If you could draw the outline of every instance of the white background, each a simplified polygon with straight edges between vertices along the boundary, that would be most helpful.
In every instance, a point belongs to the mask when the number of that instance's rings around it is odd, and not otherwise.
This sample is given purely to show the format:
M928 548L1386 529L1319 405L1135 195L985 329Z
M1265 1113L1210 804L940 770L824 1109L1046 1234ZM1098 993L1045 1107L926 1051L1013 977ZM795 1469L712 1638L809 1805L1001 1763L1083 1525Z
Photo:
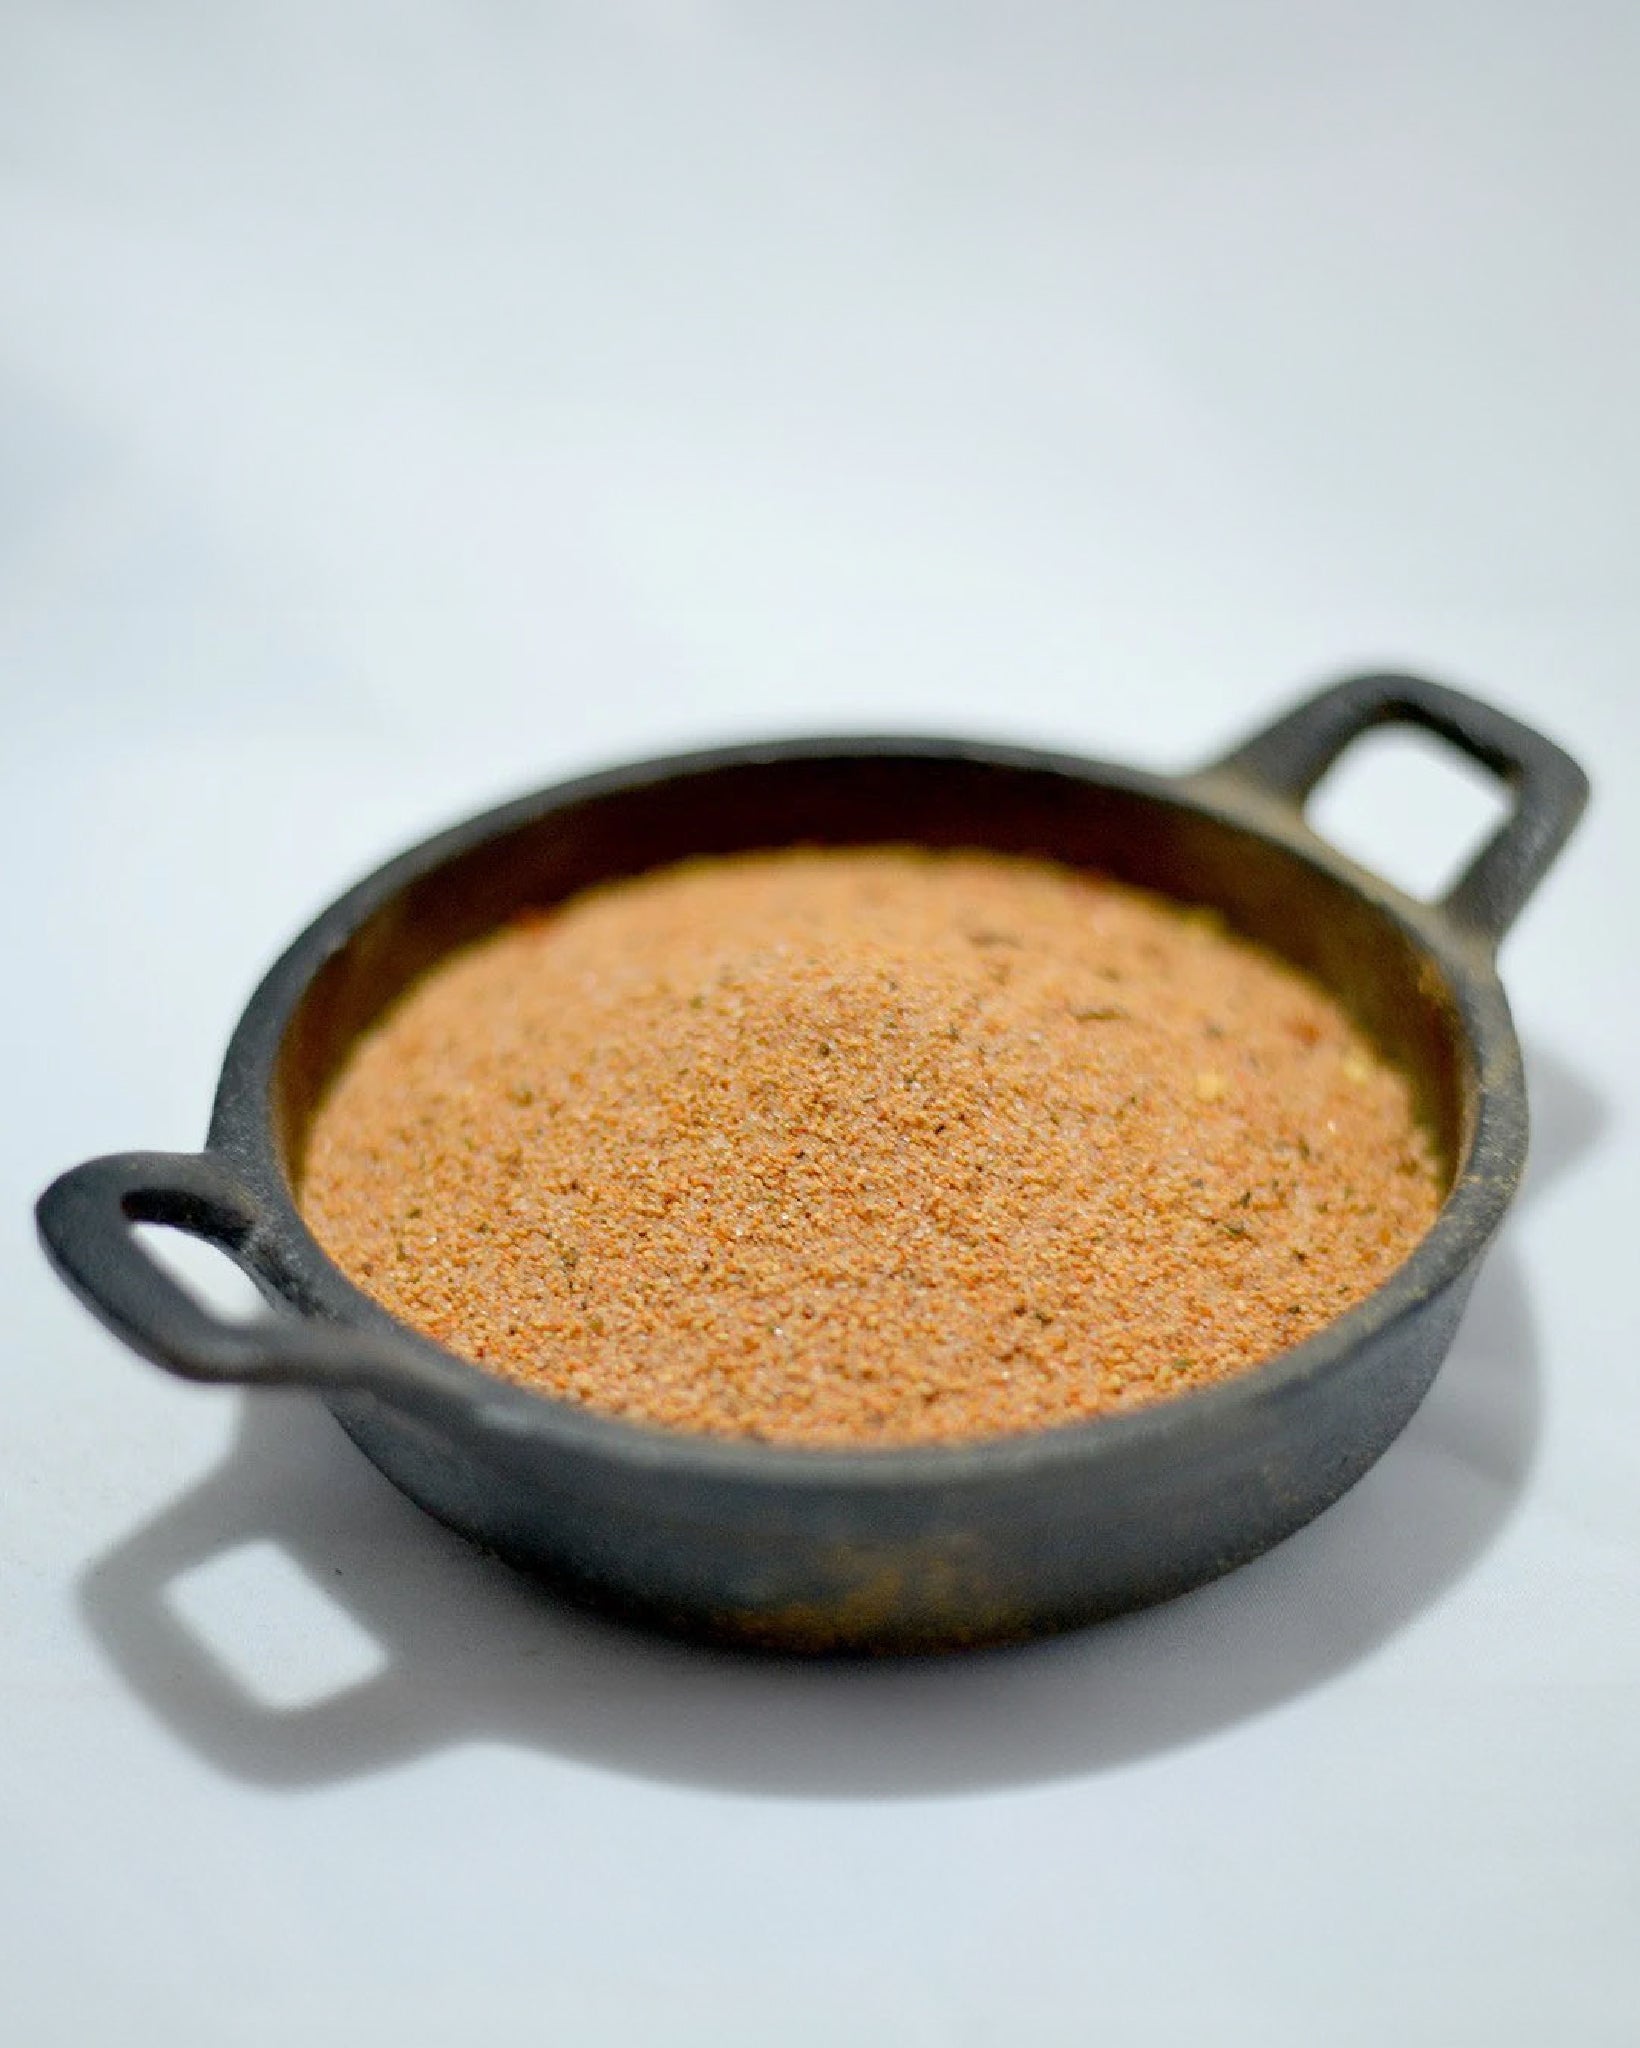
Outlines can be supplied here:
M0 673L4 715L5 1352L0 1381L0 2002L14 2043L678 2044L1625 2043L1640 2039L1640 1432L1634 1242L1635 889L1640 880L1639 10L1611 4L739 5L703 0L252 0L240 5L0 4ZM420 1517L308 1406L190 1389L131 1359L67 1299L34 1250L27 1207L50 1174L91 1151L198 1142L224 1037L263 963L365 864L483 801L586 764L752 730L887 726L1003 732L1168 767L1202 758L1303 686L1350 664L1418 664L1545 725L1595 772L1591 820L1503 953L1535 1088L1535 1167L1435 1393L1391 1455L1320 1524L1235 1578L1163 1610L1027 1651L860 1670L732 1661L651 1641L561 1609ZM1474 780L1407 748L1352 756L1319 806L1326 823L1408 881L1432 882L1490 815Z

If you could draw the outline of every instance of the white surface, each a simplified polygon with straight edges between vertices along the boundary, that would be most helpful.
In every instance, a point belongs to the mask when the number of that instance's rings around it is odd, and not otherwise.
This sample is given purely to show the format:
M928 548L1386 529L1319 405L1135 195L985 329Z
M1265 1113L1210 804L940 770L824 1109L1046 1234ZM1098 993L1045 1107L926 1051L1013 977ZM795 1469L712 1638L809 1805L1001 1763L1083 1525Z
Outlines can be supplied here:
M1636 1372L1634 1072L1640 300L1634 263L1640 20L1633 6L739 6L696 4L96 6L9 0L0 23L0 674L4 688L6 1354L0 1427L0 1983L8 2043L668 2043L1629 2043L1640 2037L1640 1378ZM1386 658L1427 667L1542 722L1593 766L1592 819L1505 951L1538 1111L1536 1166L1434 1396L1368 1481L1281 1552L1173 1608L1022 1653L851 1671L729 1662L630 1636L551 1605L420 1517L303 1404L191 1390L132 1360L75 1308L36 1256L25 1211L52 1172L91 1151L197 1143L224 1037L262 963L310 911L392 846L499 793L589 762L750 729L900 725L999 730L1165 765L1200 758L1322 673ZM1412 874L1456 855L1424 766L1385 760L1329 793L1327 817Z

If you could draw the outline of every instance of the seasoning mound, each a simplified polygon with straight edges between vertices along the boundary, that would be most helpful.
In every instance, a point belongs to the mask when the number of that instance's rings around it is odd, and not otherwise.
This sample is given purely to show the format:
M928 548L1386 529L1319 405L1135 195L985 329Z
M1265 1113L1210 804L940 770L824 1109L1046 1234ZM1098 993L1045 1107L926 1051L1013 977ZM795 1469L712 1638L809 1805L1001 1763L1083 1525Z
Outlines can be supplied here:
M1121 1411L1227 1378L1311 1334L1384 1281L1434 1219L1440 1177L1401 1076L1315 984L1202 912L1044 860L876 846L701 858L599 888L514 923L434 967L362 1038L316 1113L305 1158L301 1203L318 1240L354 1281L398 1317L506 1379L609 1413L664 1427L814 1445L900 1444L993 1436Z

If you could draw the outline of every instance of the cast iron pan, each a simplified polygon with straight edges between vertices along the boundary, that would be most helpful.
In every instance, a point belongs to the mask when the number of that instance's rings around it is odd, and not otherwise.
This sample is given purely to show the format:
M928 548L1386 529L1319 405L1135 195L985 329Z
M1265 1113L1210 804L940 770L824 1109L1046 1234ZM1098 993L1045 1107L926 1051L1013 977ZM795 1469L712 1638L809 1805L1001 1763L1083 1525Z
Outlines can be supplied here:
M1267 1550L1335 1501L1387 1449L1429 1387L1525 1161L1527 1117L1519 1050L1493 961L1496 946L1572 830L1588 794L1585 776L1559 748L1495 709L1418 678L1368 675L1320 692L1208 768L1176 779L990 743L911 738L820 739L746 745L622 768L516 800L411 849L347 892L297 939L255 993L229 1045L204 1152L100 1157L58 1178L37 1205L45 1250L68 1285L117 1335L153 1361L194 1380L313 1388L384 1474L442 1521L577 1596L666 1628L721 1640L801 1650L919 1650L1020 1637L1080 1624L1179 1594ZM1384 1287L1314 1337L1234 1381L1129 1415L968 1445L854 1451L784 1448L662 1431L616 1420L505 1384L400 1325L344 1279L302 1224L291 1191L311 1110L354 1038L428 964L519 910L692 852L890 840L1042 853L1205 904L1321 979L1409 1072L1450 1167L1451 1188L1433 1229ZM1500 777L1512 795L1510 815L1441 902L1415 902L1314 836L1303 819L1305 797L1352 739L1387 722L1429 729ZM219 1320L150 1261L132 1225L166 1223L219 1245L251 1275L276 1312L242 1324Z

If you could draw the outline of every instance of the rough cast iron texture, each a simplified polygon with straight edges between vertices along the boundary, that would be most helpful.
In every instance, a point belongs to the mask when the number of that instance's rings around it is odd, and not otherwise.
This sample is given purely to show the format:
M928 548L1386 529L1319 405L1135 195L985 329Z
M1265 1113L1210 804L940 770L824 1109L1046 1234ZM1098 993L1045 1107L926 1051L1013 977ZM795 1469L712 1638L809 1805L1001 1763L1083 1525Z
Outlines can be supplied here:
M230 1044L203 1154L122 1154L73 1168L42 1196L37 1215L46 1250L68 1285L118 1336L161 1365L196 1380L312 1387L389 1479L449 1525L582 1598L684 1633L793 1650L916 1650L994 1641L1073 1626L1176 1595L1270 1548L1327 1507L1377 1460L1418 1406L1448 1348L1478 1263L1518 1184L1528 1132L1519 1050L1493 962L1496 945L1573 828L1588 794L1584 775L1560 749L1496 710L1419 678L1368 675L1323 690L1206 770L1173 778L998 745L942 739L839 738L748 745L622 768L523 798L415 847L353 888L298 937L257 990ZM790 1449L664 1432L604 1417L500 1382L397 1323L342 1277L302 1224L291 1191L311 1108L357 1034L429 963L520 909L693 852L889 840L1043 853L1203 904L1321 978L1409 1071L1446 1155L1451 1188L1434 1228L1385 1287L1310 1340L1232 1382L1129 1415L969 1445L850 1451ZM1390 722L1425 727L1487 767L1511 790L1511 814L1442 902L1415 902L1318 839L1303 821L1303 801L1340 752L1364 731ZM276 1313L247 1325L221 1322L151 1262L131 1228L143 1220L173 1225L220 1245L255 1279Z

